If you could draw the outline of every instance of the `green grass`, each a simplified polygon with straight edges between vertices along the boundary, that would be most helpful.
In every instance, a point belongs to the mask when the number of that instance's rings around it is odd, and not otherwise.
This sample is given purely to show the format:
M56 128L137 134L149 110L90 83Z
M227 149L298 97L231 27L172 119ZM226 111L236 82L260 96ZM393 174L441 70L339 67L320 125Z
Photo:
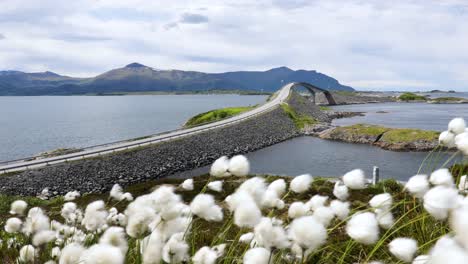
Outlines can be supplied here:
M320 110L325 111L333 110L330 108L332 107L325 106L319 106Z
M388 128L376 125L362 124L356 124L354 125L341 127L335 128L336 132L340 132L347 133L352 135L373 136L378 136L384 133L390 129Z
M424 140L427 141L437 141L440 133L435 131L429 131L417 129L390 129L384 133L381 140L392 143L405 142L411 142Z
M408 92L405 93L401 94L398 98L399 100L406 101L424 100L424 101L428 99L424 96L418 95L414 93Z
M251 106L247 107L232 107L220 109L213 110L203 113L197 115L189 119L184 126L187 127L192 127L217 121L234 116L247 111L251 110L256 107L255 106L249 107Z
M291 118L295 125L298 129L302 129L307 125L311 125L317 123L317 120L309 116L298 114L292 107L287 104L282 103L281 106L284 112Z
M457 97L438 97L440 98L436 98L430 99L430 101L435 102L445 102L449 101L447 102L460 101L465 101L468 99Z

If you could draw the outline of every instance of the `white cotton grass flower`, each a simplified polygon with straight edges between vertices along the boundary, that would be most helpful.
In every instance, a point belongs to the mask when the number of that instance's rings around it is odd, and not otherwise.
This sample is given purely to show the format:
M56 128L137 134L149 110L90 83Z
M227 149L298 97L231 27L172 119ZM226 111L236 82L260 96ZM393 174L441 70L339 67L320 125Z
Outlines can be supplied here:
M462 155L468 156L468 132L465 132L460 134L455 137L455 144L458 150L459 150L464 154Z
M460 177L460 182L459 180L458 188L460 191L464 191L468 189L467 175L464 175Z
M220 257L224 254L225 244L221 244L212 248L205 246L201 248L196 252L192 258L193 264L215 264L217 259Z
M248 244L252 241L254 237L254 233L253 232L249 232L247 233L246 233L240 236L239 241L239 242L243 243Z
M190 191L194 190L194 180L192 179L186 179L186 181L185 179L181 185L180 185L183 190Z
M375 214L368 212L358 213L354 214L348 222L347 221L346 230L347 234L353 239L360 243L368 245L374 244L378 240L379 236L379 228L377 220Z
M453 230L455 234L454 239L465 248L468 249L468 235L467 237L468 229L468 205L464 205L452 211L450 218L450 226L452 230Z
M275 248L276 249L283 249L289 247L290 245L286 232L282 226L282 221L275 219L276 218L263 217L259 223L255 226L254 231L254 239L257 246L263 247L269 249Z
M211 190L215 191L216 192L220 192L222 191L223 181L214 181L209 183L208 183L207 187Z
M113 246L119 248L123 255L125 256L127 252L128 248L128 244L125 233L124 229L121 227L117 227L113 226L113 227L108 228L100 238L99 241L100 244L105 244Z
M283 206L284 208L284 202L279 198L278 194L274 190L268 189L267 190L263 196L263 199L261 204L262 208L273 208L282 209Z
M284 179L278 179L269 184L267 188L267 191L273 191L278 195L276 196L281 197L285 194L287 185Z
M18 261L19 259L20 263L34 263L35 258L37 253L35 248L31 245L26 245L22 247L19 252L19 256Z
M335 216L334 212L333 211L330 207L328 207L322 206L324 207L320 207L315 210L314 209L313 215L316 219L326 227L328 227L331 222Z
M4 228L7 233L16 233L20 231L23 223L21 219L14 217L10 218L6 221Z
M184 232L180 232L173 235L171 237L164 246L163 249L163 260L167 263L181 263L185 262L189 259L189 255L188 252L189 248L188 244L184 241Z
M416 257L412 262L412 264L429 264L430 258L430 256L428 255L420 255Z
M380 227L381 227L384 229L388 229L392 227L395 221L393 215L390 210L384 209L375 209L376 218Z
M348 199L349 195L349 191L347 186L341 181L337 181L334 186L333 193L334 196L340 200L342 200L343 201Z
M245 254L243 258L243 263L246 264L268 264L273 263L273 261L271 257L270 259L271 252L267 249L260 247L256 247L258 248L253 248L248 250Z
M448 131L456 135L460 134L465 132L466 126L465 120L464 119L459 117L460 118L455 118L450 121L448 125Z
M338 200L334 200L330 202L330 207L334 214L338 219L343 221L344 220L347 218L350 212L350 204L349 202L345 202Z
M249 203L247 198L245 201L237 206L234 212L234 222L237 226L242 227L247 227L252 228L260 222L261 218L261 210L253 200Z
M453 264L466 264L466 260L468 259L468 252L455 241L455 240L448 236L444 236L438 240L434 246L429 253L430 259L428 263L435 264L444 264L448 263Z
M27 207L27 203L25 201L21 200L15 200L11 205L10 214L15 215L20 215L20 216L24 215L24 213Z
M324 226L312 216L305 216L296 219L292 222L289 228L288 232L288 236L291 241L297 246L308 253L312 252L321 246L326 242L327 236L327 232Z
M110 264L124 264L125 257L122 253L119 248L106 244L98 244L94 245L89 248L81 255L79 263L88 264L103 264L101 263Z
M376 209L380 208L381 209L390 209L392 206L393 200L392 196L388 193L383 193L381 194L376 195L369 201L369 205L373 208Z
M129 202L134 200L133 195L131 193L127 192L125 192L122 196L122 201L129 201Z
M160 264L162 259L162 252L164 244L164 242L161 233L157 230L155 230L148 236L143 239L141 244L140 247L140 252L142 256L142 263L145 264Z
M309 215L312 213L309 206L302 202L294 202L289 206L288 213L288 217L292 219L298 218L304 216Z
M436 186L429 190L424 196L424 207L427 212L432 215L435 219L440 220L445 220L448 216L450 210L454 208L457 204L458 198L458 193L456 189L443 186Z
M59 264L74 264L79 263L80 257L85 250L85 248L81 245L77 243L73 243L66 245L62 250L60 255Z
M427 175L419 174L414 176L413 176L409 179L405 185L405 189L409 192L414 196L418 198L423 198L425 194L430 188L430 186Z
M403 237L399 238L396 238L391 241L388 246L389 246L389 251L398 259L404 262L409 263L413 260L415 254L418 248L417 243L417 241L411 238L408 238Z
M432 184L435 185L442 185L448 187L452 187L454 184L453 177L449 170L446 168L441 168L431 173L431 175L429 179Z
M80 197L80 193L79 192L75 190L76 191L72 191L65 194L64 199L66 201L72 201L79 197Z
M58 260L60 258L61 254L61 249L59 247L55 247L51 249L51 252L50 257L53 259Z
M351 189L357 190L364 189L366 186L366 179L363 170L359 169L355 169L346 173L342 178L343 181L346 186Z
M246 176L249 174L250 170L250 165L248 160L245 156L241 155L236 155L229 160L229 172L233 175L241 177Z
M89 231L97 231L102 229L107 223L107 217L108 213L102 200L98 200L91 203L87 205L85 212L84 217L82 221L82 225Z
M25 220L23 224L22 232L26 235L28 236L36 233L43 230L48 230L50 226L50 222L49 219L44 213L41 208L37 207L36 207L29 209L28 215Z
M313 177L309 174L305 174L301 175L294 177L290 184L290 188L293 192L298 193L303 193L307 191L310 187L311 184L313 180Z
M227 156L223 156L214 161L214 162L211 167L210 171L210 175L216 177L227 177L231 175L229 172L229 160Z
M32 241L34 246L38 246L49 243L50 242L55 240L56 238L56 232L51 230L42 230L35 234Z
M455 147L455 137L456 135L451 132L447 131L443 131L439 136L439 144L448 148L452 148Z
M328 197L326 196L321 196L323 195L316 194L305 204L310 207L311 210L315 210L321 207L325 206L325 203L328 201Z
M212 195L206 194L199 194L191 201L190 208L193 214L208 221L213 221L218 222L223 219L223 215L222 208L216 205L215 201Z

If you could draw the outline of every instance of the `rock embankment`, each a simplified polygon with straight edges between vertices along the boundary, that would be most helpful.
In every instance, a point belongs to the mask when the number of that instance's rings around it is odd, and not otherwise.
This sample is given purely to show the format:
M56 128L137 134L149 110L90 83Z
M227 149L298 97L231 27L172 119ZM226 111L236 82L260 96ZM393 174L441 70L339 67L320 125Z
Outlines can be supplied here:
M335 101L338 105L355 104L378 103L390 102L394 102L395 98L388 96L380 96L364 95L359 93L347 92L332 92L332 95ZM327 105L328 103L324 94L317 94L316 99L317 104L323 105Z

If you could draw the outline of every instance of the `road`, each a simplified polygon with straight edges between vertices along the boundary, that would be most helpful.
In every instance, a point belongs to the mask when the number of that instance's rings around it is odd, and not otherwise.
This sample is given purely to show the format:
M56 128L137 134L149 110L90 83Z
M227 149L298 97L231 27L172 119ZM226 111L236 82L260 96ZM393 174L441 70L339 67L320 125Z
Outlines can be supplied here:
M285 85L278 91L277 96L270 101L263 104L251 110L227 119L191 128L176 130L156 135L146 138L140 140L119 142L114 144L110 144L85 148L81 151L69 154L56 156L48 158L43 158L31 160L21 160L10 162L4 162L0 163L0 174L42 167L48 165L98 156L124 150L136 148L148 145L172 140L177 138L199 133L218 128L234 124L272 110L285 101L288 97L291 89L297 83L290 83Z

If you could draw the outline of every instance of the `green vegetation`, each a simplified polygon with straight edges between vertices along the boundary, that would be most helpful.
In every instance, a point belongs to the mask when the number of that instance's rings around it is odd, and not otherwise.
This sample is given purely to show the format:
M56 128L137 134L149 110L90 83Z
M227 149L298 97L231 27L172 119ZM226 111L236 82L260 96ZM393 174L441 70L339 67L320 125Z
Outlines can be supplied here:
M41 153L38 155L45 158L57 156L69 154L81 151L83 149L73 148L61 148L57 149Z
M430 102L440 103L449 102L468 101L467 99L458 97L438 97L440 98L436 98L430 99Z
M287 104L284 103L280 105L284 111L293 121L295 125L298 129L302 129L307 125L311 125L317 123L317 120L309 116L305 115L298 114L292 107Z
M220 109L213 110L203 113L197 115L189 119L184 126L187 127L192 127L201 125L217 121L234 116L247 111L251 110L256 107L255 106L249 107L232 107Z
M384 133L381 139L381 141L392 143L409 142L420 141L424 140L425 141L437 141L440 133L435 131L429 131L417 129L390 129Z
M390 129L388 128L376 125L362 124L356 124L354 125L349 126L337 127L334 131L334 132L343 133L349 134L355 136L378 136L388 131Z
M404 101L409 101L422 100L426 100L428 99L424 96L418 95L414 93L408 92L401 94L398 98L399 100Z
M356 92L350 91L334 91L332 92L339 95L350 96L356 96L357 94Z
M333 110L329 107L327 106L326 106L319 106L320 110L325 111Z

